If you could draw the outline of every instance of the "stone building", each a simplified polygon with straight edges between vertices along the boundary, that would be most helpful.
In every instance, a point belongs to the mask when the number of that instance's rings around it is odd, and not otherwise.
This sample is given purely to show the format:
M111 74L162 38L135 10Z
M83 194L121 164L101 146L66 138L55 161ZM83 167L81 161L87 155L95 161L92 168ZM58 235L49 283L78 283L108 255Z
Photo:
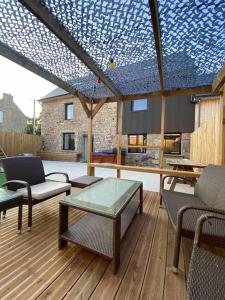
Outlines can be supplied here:
M3 93L2 98L0 98L0 131L5 132L19 132L24 133L27 125L27 118L14 102L13 100L13 96L9 94Z
M42 103L42 126L41 130L44 137L45 150L50 151L68 151L66 152L74 151L80 154L81 159L85 161L87 157L87 117L80 103L79 99L66 93L62 89L58 88L39 101ZM94 151L112 149L116 145L116 102L104 105L95 117L93 121L93 147Z
M57 152L61 151L66 152L76 152L80 154L80 158L85 161L87 157L87 118L78 98L70 95L62 89L58 88L40 100L42 107L42 133L45 143L45 150L50 151ZM139 101L129 101L124 104L123 123L123 145L160 145L160 101L156 99L148 101L144 99ZM194 106L190 101L190 97L179 97L179 99L168 99L166 106L165 135L165 155L168 160L181 157L189 158L190 146L190 134L194 129ZM108 103L103 106L94 118L93 123L93 151L112 150L116 147L116 118L117 110L116 103ZM141 149L131 148L133 149L126 149L125 162L131 165L157 165L159 162L159 150Z

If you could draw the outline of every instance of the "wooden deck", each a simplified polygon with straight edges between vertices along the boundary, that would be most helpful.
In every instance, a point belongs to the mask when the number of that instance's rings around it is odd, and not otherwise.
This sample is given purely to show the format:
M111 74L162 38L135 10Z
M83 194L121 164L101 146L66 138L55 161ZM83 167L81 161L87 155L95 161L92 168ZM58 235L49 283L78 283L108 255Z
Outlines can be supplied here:
M24 300L31 299L105 299L150 299L157 300L164 299L168 300L185 299L185 284L191 251L191 241L183 241L180 262L180 275L174 275L171 270L174 244L174 234L169 224L165 208L159 208L159 197L157 193L145 192L144 213L136 216L123 241L121 248L121 265L117 275L113 275L110 262L76 245L69 245L60 252L57 247L58 221L58 200L62 195L34 207L34 220L33 229L30 233L26 231L26 207L24 211L24 230L22 235L17 235L17 209L8 210L6 219L1 222L0 229L0 299L20 299ZM83 214L74 210L70 213L70 222L74 222Z

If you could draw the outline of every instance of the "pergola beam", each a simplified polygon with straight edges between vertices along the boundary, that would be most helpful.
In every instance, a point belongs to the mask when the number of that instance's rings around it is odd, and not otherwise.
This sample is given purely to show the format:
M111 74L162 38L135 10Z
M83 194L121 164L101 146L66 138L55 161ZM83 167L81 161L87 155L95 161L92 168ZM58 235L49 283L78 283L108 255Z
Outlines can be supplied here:
M164 85L163 66L163 57L162 53L161 40L160 29L158 13L157 0L149 0L149 2L151 17L153 32L154 36L155 44L157 59L158 67L160 82L160 86L162 91L164 91Z
M96 117L95 116L105 103L107 100L107 98L104 98L100 100L96 105L92 112L92 118Z
M65 90L69 93L75 96L78 96L78 91L75 89L73 87L46 70L30 60L21 54L4 44L0 42L0 55L1 55L10 60L36 74Z
M85 112L88 118L91 116L91 112L88 108L87 104L89 101L89 103L92 101L85 96L79 92L78 91L78 95L77 95Z
M212 84L212 94L214 94L219 93L225 83L225 62L215 78Z
M113 83L96 64L92 58L88 54L77 42L67 30L63 26L51 13L41 2L40 0L32 0L34 1L26 0L18 0L22 4L33 14L52 32L70 49L70 51L78 57L96 76L100 78L103 83L108 87L115 96L120 97L121 95Z
M181 89L167 90L163 92L162 91L147 93L131 95L125 95L121 97L122 101L128 101L141 99L145 98L150 100L151 99L161 98L163 96L167 97L174 96L183 96L199 94L211 93L211 86L209 85L205 86L203 86L193 87ZM109 97L108 99L107 97L107 102L116 102L116 98L114 97Z
M201 86L186 88L172 90L168 90L163 93L162 93L165 97L174 96L184 96L200 94L211 93L211 86L209 85L205 85L207 86Z

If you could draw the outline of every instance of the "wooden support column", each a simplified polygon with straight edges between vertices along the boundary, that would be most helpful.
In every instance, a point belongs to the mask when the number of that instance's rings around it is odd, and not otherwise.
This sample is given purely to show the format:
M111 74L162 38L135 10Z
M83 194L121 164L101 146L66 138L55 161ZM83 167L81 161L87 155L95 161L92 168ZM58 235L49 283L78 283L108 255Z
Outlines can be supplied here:
M121 165L121 154L122 136L122 121L123 107L123 103L122 101L118 101L117 104L117 164L120 165ZM121 171L119 170L117 170L117 178L120 178L121 174Z
M161 99L161 127L160 138L161 142L160 153L160 168L163 168L164 160L164 135L165 119L165 96L162 96ZM160 176L160 190L161 192L162 184L162 173Z
M92 120L93 122L92 113L92 108L93 104L91 104L90 114L88 118L88 146L87 163L87 175L90 176L94 176L95 170L96 169L90 166L90 165L92 161L92 130Z
M223 86L222 104L222 129L221 144L222 144L221 147L222 152L221 159L221 164L224 165L225 165L225 83Z

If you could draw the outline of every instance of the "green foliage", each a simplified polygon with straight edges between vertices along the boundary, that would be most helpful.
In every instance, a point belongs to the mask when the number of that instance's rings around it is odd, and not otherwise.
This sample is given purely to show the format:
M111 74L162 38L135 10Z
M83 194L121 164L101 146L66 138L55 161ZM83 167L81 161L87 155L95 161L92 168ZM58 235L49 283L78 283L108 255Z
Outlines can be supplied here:
M41 113L38 118L37 116L35 119L35 131L36 135L41 135ZM29 134L33 134L33 118L27 118L27 126L25 130L25 133Z
M6 180L5 173L0 172L0 187L5 181L6 183Z

